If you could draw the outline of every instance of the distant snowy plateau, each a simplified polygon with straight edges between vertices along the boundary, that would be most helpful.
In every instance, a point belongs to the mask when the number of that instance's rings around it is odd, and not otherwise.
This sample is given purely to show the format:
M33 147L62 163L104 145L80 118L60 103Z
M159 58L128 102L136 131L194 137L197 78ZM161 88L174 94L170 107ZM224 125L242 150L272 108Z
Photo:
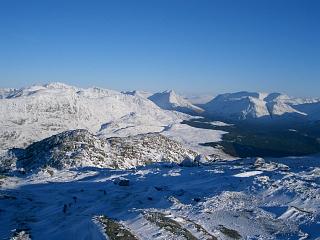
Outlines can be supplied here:
M173 91L150 93L142 91L122 92L98 88L83 89L59 83L52 83L17 89L0 89L0 239L120 239L192 239L320 239L320 156L289 157L283 158L256 158L236 159L223 152L221 148L204 145L221 141L226 131L193 127L184 123L191 120L211 117L222 121L211 121L212 126L228 126L223 121L299 121L320 121L320 99L293 98L277 93L268 94L243 92L219 95L205 104L194 104Z

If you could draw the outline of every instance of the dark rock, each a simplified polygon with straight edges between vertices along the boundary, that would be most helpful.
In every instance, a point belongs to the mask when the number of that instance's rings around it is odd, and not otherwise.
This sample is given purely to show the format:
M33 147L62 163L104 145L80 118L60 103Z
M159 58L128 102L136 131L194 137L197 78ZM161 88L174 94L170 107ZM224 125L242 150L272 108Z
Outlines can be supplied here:
M189 157L186 157L179 165L182 167L193 167L198 166L198 163L193 159Z
M201 200L201 198L197 197L196 196L193 200L196 202L200 202Z
M119 185L120 186L129 186L130 182L128 179L123 178L119 178L115 180L114 183L115 184Z
M185 194L185 190L181 189L177 191L174 193L174 195L179 196L183 196Z

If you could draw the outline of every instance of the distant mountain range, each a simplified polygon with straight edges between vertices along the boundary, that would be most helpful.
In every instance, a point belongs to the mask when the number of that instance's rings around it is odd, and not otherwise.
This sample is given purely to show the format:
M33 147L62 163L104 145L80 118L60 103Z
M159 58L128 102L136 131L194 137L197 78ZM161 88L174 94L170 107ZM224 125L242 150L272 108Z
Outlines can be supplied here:
M244 92L221 94L205 104L196 106L172 90L152 94L144 91L120 92L99 88L92 88L84 89L71 86L61 83L53 83L42 85L36 85L19 89L0 89L0 151L14 147L25 147L34 142L68 130L85 129L94 134L110 137L122 137L133 136L138 134L157 133L167 130L173 125L193 117L189 115L204 116L220 120L242 121L247 120L256 120L277 122L274 120L293 121L313 121L320 120L320 99L312 99L294 98L278 93L266 93Z
M320 99L313 99L293 98L283 94L277 93L269 93L271 94L252 92L238 92L236 93L228 93L219 95L209 102L201 106L205 109L205 114L212 117L216 117L221 119L236 120L289 120L293 121L308 120L320 120Z
M290 97L284 94L278 93L241 92L221 94L204 104L193 104L187 99L178 94L172 90L152 94L151 93L136 91L129 93L131 94L149 99L162 109L169 110L173 110L193 115L199 115L224 120L238 121L249 120L271 121L275 122L275 120L282 121L311 121L320 120L320 98L298 98Z

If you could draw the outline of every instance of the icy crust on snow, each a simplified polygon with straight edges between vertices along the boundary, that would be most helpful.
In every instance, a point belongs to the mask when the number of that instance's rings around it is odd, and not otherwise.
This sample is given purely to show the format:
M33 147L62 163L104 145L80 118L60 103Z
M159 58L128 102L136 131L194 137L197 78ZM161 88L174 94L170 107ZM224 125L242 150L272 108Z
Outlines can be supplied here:
M320 113L319 115L320 110L319 106L320 99L314 99L292 98L286 95L278 93L274 93L266 94L268 93L244 92L221 94L203 106L207 114L230 119L238 120L262 118L267 119L283 117L296 117L312 119L319 119Z
M34 86L18 90L11 96L0 100L0 149L6 149L14 147L23 147L35 141L40 140L60 132L72 129L86 129L94 133L100 130L104 124L109 124L108 132L119 130L110 128L119 124L124 128L134 127L134 133L156 132L173 123L177 123L189 117L188 116L178 112L162 110L152 102L145 98L124 94L110 90L96 88L82 89L70 86L60 83L54 83L41 86Z
M110 221L108 234L122 234L115 231L117 226L124 228L139 239L317 239L320 235L319 229L320 215L320 172L319 157L309 157L274 159L245 159L232 162L228 161L197 167L180 167L179 165L157 164L130 170L112 170L92 168L86 168L70 171L42 171L37 174L2 177L0 193L1 224L0 239L8 239L14 234L11 230L22 231L35 239L105 239L106 234L103 223L96 220L103 218ZM245 174L254 171L261 171L258 175ZM234 177L241 174L247 177Z
M107 138L109 139L99 138L85 130L73 130L61 133L32 144L25 149L13 149L0 156L0 171L7 171L14 170L30 172L36 172L46 168L64 169L90 167L103 168L123 169L130 168L157 162L171 162L180 163L186 158L194 159L198 154L194 151L187 149L183 145L160 134L152 133L120 138L121 137Z

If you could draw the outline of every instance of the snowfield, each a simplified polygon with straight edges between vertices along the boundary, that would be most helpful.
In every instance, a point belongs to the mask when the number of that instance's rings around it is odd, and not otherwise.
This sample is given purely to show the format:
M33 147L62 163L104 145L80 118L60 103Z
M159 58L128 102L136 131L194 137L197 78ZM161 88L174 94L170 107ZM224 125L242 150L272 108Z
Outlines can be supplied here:
M28 235L33 239L104 239L108 236L117 236L111 239L274 239L315 239L320 236L320 168L319 157L306 157L302 158L268 159L263 164L255 165L253 159L237 160L232 163L220 161L213 164L196 167L184 167L174 164L159 164L128 170L99 169L91 167L57 171L42 171L36 174L8 176L1 179L0 203L0 239L7 239L15 235ZM286 170L278 166L278 162L287 166Z
M226 133L225 131L207 129L195 128L185 124L172 124L169 128L162 132L162 134L181 143L199 153L205 155L216 155L221 158L225 159L230 157L225 154L219 149L215 149L211 147L198 145L202 143L213 142L217 142L221 141L222 135Z

